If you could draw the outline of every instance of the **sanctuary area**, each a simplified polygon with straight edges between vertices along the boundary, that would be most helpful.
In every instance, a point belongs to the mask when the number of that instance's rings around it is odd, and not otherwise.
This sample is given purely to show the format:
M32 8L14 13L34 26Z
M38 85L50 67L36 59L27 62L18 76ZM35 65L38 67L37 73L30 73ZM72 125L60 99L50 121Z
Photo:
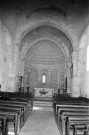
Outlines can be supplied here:
M0 3L0 135L89 135L89 0L13 0L4 1L6 0L1 0Z

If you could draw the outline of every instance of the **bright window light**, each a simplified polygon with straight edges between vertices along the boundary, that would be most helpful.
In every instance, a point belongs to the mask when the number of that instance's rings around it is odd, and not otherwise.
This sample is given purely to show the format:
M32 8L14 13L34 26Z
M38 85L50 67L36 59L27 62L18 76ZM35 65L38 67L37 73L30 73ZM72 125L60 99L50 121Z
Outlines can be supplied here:
M12 132L8 132L8 135L14 135L16 134Z
M37 107L33 106L33 110L43 110L43 108L41 107Z
M87 51L87 71L89 71L89 46L88 44Z
M42 77L42 82L45 83L46 81L46 75L44 73Z

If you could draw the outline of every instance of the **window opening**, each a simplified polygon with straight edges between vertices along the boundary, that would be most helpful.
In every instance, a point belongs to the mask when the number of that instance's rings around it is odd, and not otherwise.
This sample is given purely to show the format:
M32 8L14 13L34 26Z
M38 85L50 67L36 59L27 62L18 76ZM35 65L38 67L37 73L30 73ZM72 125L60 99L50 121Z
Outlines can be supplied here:
M46 75L44 73L42 76L42 83L45 83L46 81Z

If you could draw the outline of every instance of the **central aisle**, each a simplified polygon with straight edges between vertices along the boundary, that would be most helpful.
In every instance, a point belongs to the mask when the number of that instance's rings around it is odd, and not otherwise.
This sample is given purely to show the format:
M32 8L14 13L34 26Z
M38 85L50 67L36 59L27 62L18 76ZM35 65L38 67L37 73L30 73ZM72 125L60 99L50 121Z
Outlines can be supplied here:
M21 130L20 134L18 135L60 135L60 133L58 129L55 121L54 112L52 107L34 107L33 110L30 115L24 126Z

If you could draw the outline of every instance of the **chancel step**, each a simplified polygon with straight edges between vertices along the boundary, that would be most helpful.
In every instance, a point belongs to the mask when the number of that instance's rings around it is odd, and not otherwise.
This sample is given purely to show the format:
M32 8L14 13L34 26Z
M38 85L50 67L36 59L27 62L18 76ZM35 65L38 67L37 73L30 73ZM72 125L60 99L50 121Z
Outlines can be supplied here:
M52 102L40 101L34 101L34 106L52 106L53 105Z
M46 101L51 102L53 101L52 97L34 97L34 101L45 101L48 102Z
M53 104L53 100L52 97L35 97L34 100L34 106L51 106L52 108Z

